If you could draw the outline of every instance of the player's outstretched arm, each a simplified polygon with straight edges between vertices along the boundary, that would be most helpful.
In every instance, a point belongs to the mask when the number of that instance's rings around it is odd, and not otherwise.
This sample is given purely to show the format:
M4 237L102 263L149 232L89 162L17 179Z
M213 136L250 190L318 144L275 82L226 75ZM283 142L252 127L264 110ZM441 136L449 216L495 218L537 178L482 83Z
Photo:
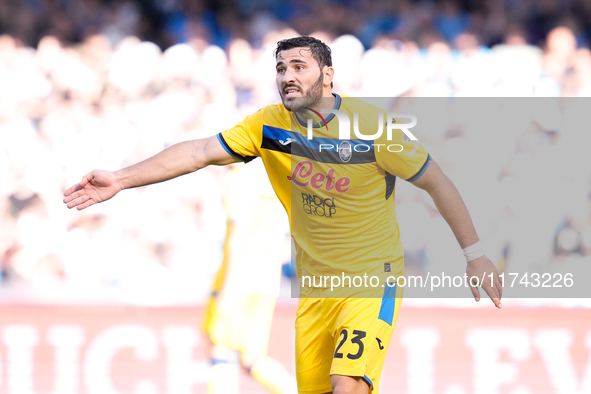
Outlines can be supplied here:
M440 213L450 226L456 238L463 249L475 244L479 239L467 209L458 191L452 181L445 175L437 164L433 160L423 175L412 183L416 186L428 192ZM468 278L475 276L479 278L493 274L492 287L490 281L485 281L482 286L497 308L501 308L502 288L497 268L485 255L468 262L466 272ZM477 286L470 286L476 301L480 301L480 294Z
M226 152L215 135L209 138L182 142L171 146L157 154L141 162L117 171L94 170L82 178L81 182L71 187L64 192L64 201L68 208L76 208L80 210L109 199L122 190L165 181L200 169L209 165L224 165L238 162L238 159Z

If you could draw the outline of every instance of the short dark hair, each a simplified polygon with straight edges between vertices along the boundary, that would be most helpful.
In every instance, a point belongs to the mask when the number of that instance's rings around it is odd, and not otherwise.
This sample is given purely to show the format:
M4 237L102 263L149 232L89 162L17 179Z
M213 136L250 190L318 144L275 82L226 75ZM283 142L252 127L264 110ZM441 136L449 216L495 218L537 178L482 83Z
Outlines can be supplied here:
M301 36L282 40L277 43L277 47L274 52L275 59L279 55L281 51L297 48L309 48L313 57L318 63L321 70L325 66L332 67L331 49L323 42L313 37L307 36Z

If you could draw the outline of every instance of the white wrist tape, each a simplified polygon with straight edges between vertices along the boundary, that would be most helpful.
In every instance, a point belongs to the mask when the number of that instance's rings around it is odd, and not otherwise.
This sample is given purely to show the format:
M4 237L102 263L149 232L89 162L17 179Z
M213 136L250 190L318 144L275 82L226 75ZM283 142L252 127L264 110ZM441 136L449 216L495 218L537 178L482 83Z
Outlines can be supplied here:
M484 250L482 246L479 241L474 244L465 248L463 248L463 253L466 258L467 262L469 262L485 255Z

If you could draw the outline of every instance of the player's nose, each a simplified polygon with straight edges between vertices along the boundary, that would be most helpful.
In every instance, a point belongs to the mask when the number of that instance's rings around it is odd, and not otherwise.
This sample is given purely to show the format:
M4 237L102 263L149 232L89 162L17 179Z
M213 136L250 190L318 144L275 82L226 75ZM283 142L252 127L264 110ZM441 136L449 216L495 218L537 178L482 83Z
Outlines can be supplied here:
M292 69L291 71L288 67L288 69L286 69L283 75L283 80L286 85L295 81L295 74Z

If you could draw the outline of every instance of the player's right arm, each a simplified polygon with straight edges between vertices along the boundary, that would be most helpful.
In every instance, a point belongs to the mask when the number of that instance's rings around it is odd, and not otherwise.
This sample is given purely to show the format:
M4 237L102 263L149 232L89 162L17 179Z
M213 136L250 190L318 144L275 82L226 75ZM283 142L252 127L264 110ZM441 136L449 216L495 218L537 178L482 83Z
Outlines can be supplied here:
M239 158L232 155L225 150L216 136L207 138L182 142L172 145L159 153L141 162L117 171L94 170L82 178L81 182L71 187L64 192L64 201L68 208L76 208L81 210L100 202L106 201L122 190L161 182L196 171L209 165L224 165L239 162Z

